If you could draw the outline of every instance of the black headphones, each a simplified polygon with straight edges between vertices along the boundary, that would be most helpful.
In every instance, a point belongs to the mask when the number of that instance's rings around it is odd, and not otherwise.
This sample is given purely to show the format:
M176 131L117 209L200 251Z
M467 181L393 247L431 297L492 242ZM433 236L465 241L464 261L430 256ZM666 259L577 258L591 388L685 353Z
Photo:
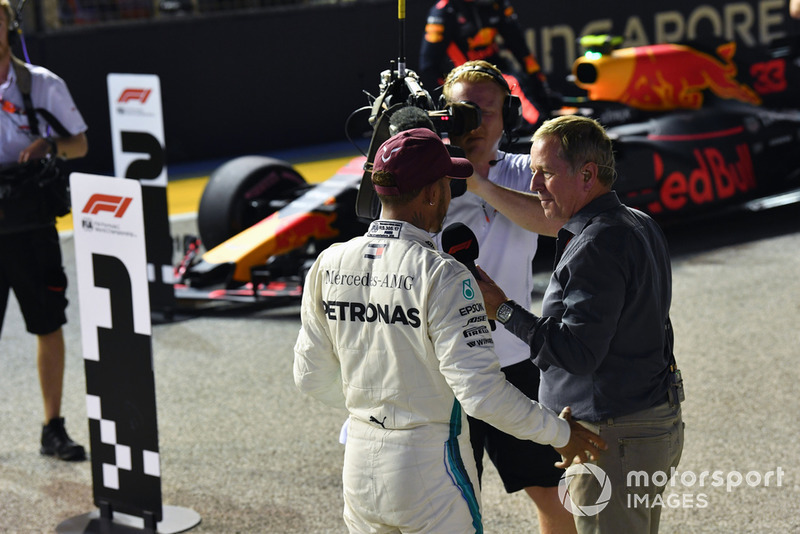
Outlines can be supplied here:
M12 18L11 14L7 12L6 14L9 19L8 22L8 45L11 46L15 44L18 37L20 33L20 26L16 16Z
M506 91L506 96L504 100L502 111L502 115L504 130L508 133L512 132L521 126L523 121L522 116L522 106L521 99L517 96L511 94L511 89L504 77L493 70L479 65L466 65L457 68L450 79L455 81L463 72L472 71L483 73L490 76L500 87Z
M9 28L8 37L8 42L9 46L13 46L19 38L20 32L19 24L15 21Z

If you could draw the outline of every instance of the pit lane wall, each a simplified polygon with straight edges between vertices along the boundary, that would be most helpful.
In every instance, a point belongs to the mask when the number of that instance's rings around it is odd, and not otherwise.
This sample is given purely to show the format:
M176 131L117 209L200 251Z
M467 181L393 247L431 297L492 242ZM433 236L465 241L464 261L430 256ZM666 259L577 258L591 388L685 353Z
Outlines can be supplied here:
M192 15L104 25L25 35L30 59L53 70L67 81L75 100L89 124L90 156L73 164L80 171L107 174L113 170L105 76L110 73L158 74L162 85L167 161L171 164L219 159L344 140L347 115L369 103L363 91L377 96L380 72L389 68L389 61L398 57L399 30L396 0L363 0L336 4L308 5L207 15ZM788 16L788 0L710 1L674 0L667 2L572 0L548 3L518 0L514 3L525 32L553 86L566 94L580 94L565 81L573 59L581 52L575 40L582 34L609 33L626 36L626 46L693 40L717 43L720 39L735 39L740 50L763 46L777 38L800 31L800 24ZM407 0L405 35L407 67L415 70L427 12L433 0Z

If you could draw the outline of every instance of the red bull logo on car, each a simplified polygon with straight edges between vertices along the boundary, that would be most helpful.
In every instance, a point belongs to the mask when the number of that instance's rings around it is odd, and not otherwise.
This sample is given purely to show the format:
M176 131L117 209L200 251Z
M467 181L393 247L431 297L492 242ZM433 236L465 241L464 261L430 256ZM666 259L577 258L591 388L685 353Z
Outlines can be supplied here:
M697 206L731 198L738 194L746 193L756 188L756 180L749 146L745 143L736 145L734 157L727 157L716 147L697 148L693 150L695 167L688 169L667 169L661 155L657 152L653 154L654 172L658 190L658 200L648 203L647 208L654 215L668 211L677 211L690 206Z
M756 105L761 105L761 98L751 87L736 81L737 67L732 58L737 46L732 41L717 48L718 58L685 45L663 44L613 50L610 54L595 55L579 58L573 66L577 86L587 90L590 99L621 102L634 108L651 111L665 111L675 109L699 109L703 104L705 90L721 98L738 100Z

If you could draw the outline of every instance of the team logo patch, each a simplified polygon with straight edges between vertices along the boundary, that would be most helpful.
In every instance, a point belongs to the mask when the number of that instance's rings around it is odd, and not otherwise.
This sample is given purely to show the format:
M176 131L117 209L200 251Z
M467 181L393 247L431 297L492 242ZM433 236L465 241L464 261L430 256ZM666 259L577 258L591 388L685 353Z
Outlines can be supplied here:
M478 315L476 316L470 317L465 325L463 325L463 328L465 328L471 324L482 322L488 320L488 317L485 315Z
M482 303L476 303L460 308L459 312L461 316L465 316L484 311L485 309Z
M383 254L388 247L388 243L368 243L367 246L367 251L364 255L364 258L376 260L381 259Z
M490 334L489 330L486 326L482 325L481 326L477 326L466 329L461 334L466 338L468 338L485 334Z
M470 300L474 298L475 294L474 290L471 285L471 279L467 279L462 282L462 293L465 299Z

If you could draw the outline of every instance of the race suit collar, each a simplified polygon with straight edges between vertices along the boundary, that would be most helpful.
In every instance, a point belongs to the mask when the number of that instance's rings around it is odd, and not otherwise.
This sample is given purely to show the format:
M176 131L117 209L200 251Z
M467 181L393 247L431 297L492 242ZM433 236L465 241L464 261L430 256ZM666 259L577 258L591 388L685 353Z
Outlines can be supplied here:
M393 239L401 239L415 241L420 243L432 249L436 248L429 233L407 222L388 219L379 219L372 222L366 234L369 237L375 237Z

